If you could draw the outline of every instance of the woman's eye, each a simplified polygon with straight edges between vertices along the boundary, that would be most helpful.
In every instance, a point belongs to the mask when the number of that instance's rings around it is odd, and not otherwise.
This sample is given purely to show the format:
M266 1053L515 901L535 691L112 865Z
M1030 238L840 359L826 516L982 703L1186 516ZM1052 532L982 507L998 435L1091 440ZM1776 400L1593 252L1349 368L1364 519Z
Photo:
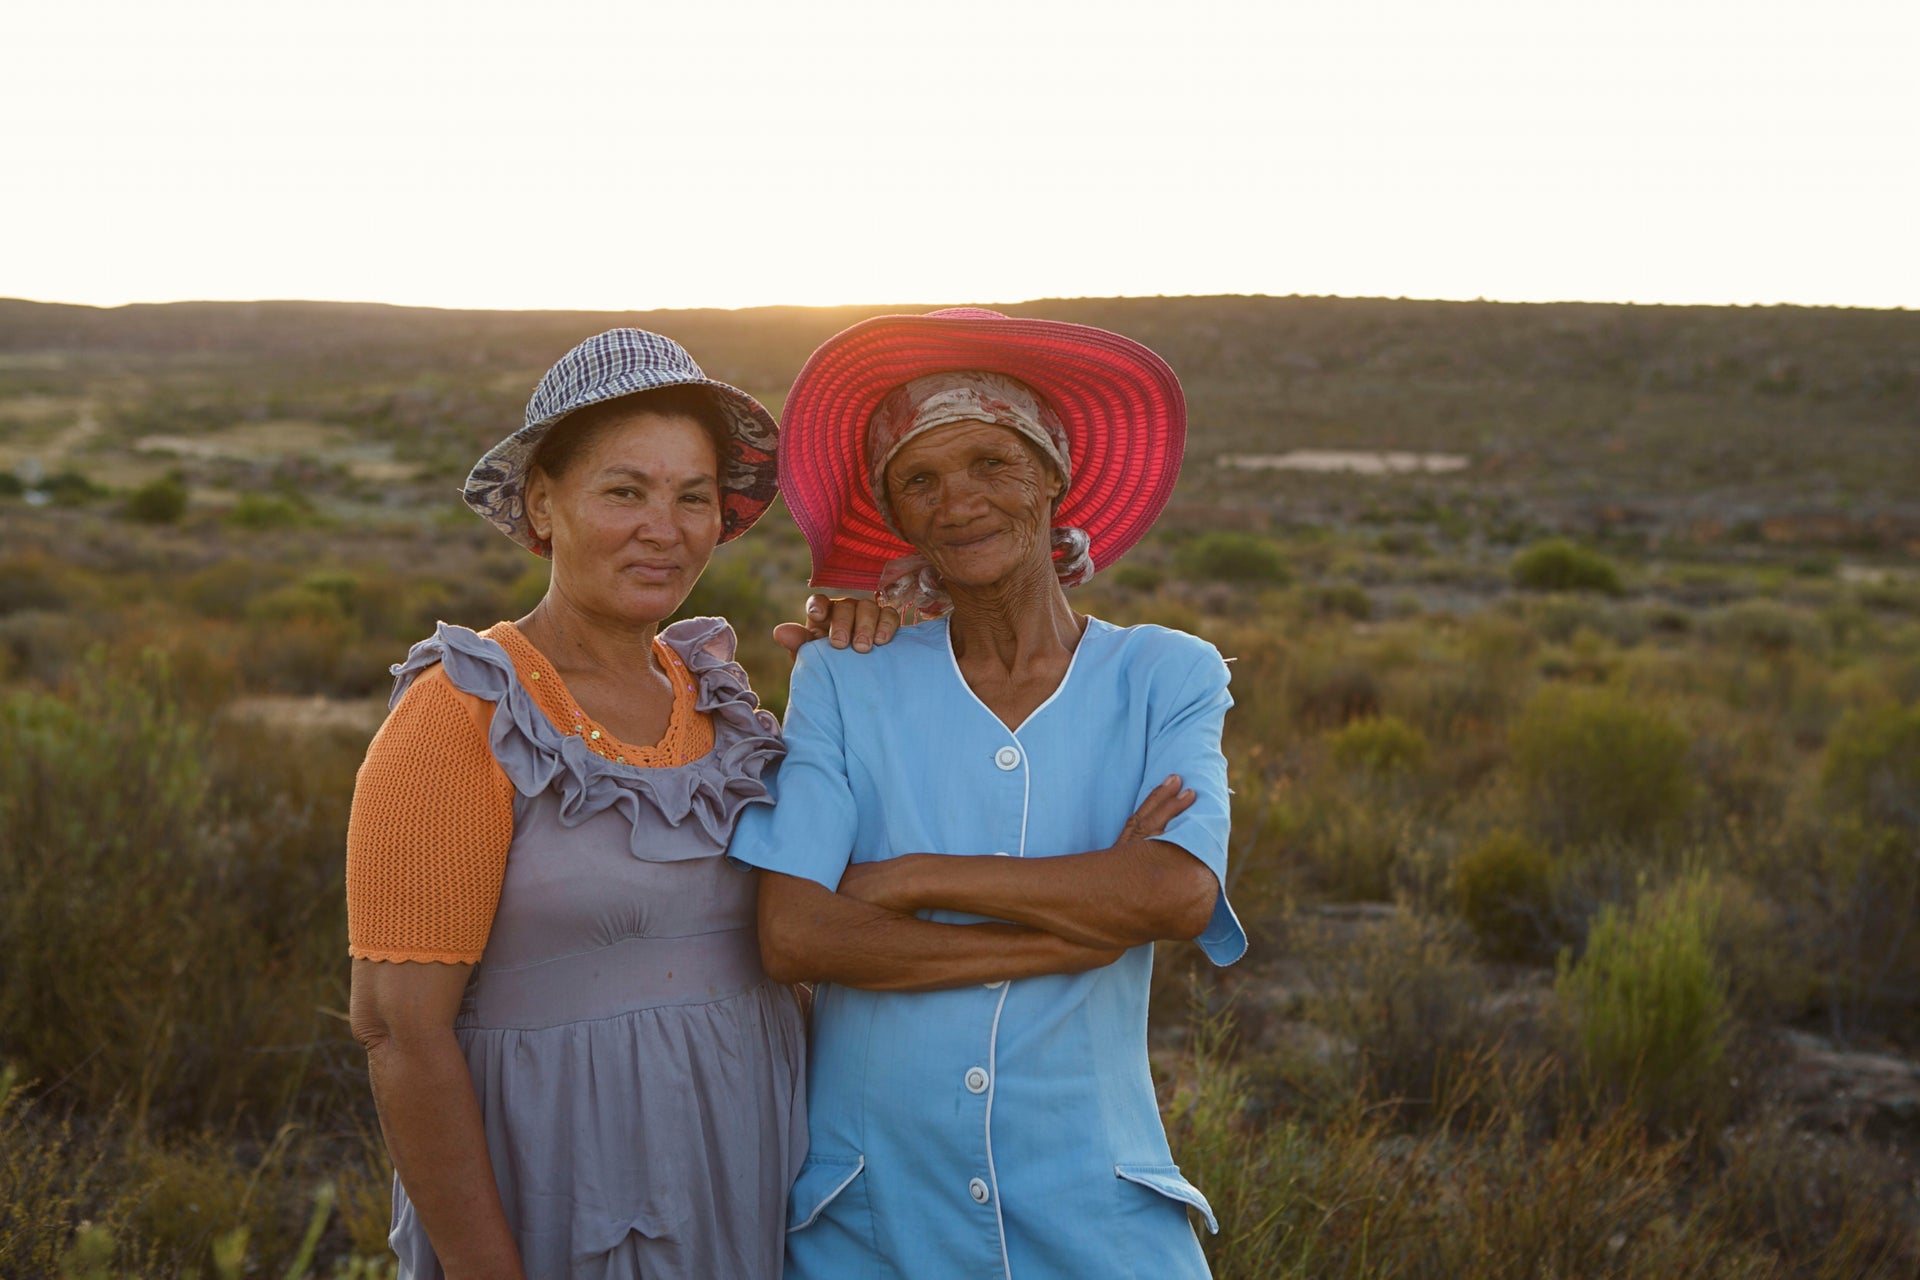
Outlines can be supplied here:
M683 495L683 501L697 505L702 505L710 503L714 500L711 495L704 493L690 493Z
M625 498L638 497L638 491L630 486L620 486L609 490L610 496Z

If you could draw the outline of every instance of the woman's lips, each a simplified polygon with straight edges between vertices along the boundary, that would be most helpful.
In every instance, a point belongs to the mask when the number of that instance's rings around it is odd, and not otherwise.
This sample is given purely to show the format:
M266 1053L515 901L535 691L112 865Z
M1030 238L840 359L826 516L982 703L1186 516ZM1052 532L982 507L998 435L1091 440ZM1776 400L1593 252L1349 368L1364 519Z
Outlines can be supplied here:
M945 546L952 550L966 550L979 546L1000 536L1001 530L994 530L962 539L950 539L945 541Z
M623 572L644 581L654 583L662 583L670 581L679 575L680 567L678 562L633 562L623 566Z

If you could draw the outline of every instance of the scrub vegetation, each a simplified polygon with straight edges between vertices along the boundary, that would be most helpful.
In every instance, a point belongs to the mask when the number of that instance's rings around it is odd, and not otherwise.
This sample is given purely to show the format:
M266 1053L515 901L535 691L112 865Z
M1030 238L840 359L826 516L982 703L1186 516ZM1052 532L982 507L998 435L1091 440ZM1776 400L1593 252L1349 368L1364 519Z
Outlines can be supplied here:
M1920 1262L1920 410L1920 317L1898 312L1445 304L1240 298L1056 302L1023 309L1115 328L1156 346L1181 373L1195 413L1176 501L1149 540L1074 596L1084 611L1197 631L1233 659L1234 901L1254 941L1246 962L1217 972L1184 943L1160 948L1151 1041L1175 1156L1223 1224L1205 1243L1220 1277L1904 1277ZM517 419L537 373L577 339L616 322L659 328L772 406L814 343L865 313L850 310L514 315L275 303L84 310L0 301L0 1276L386 1276L387 1166L347 1020L342 846L353 772L383 708L388 668L439 619L477 626L523 613L544 589L544 568L457 505L464 468ZM801 603L805 545L779 508L749 538L722 548L686 611L732 618L763 699L783 705L787 662L767 633ZM1215 465L1215 458L1303 448L1451 453L1469 462L1449 473L1337 474Z

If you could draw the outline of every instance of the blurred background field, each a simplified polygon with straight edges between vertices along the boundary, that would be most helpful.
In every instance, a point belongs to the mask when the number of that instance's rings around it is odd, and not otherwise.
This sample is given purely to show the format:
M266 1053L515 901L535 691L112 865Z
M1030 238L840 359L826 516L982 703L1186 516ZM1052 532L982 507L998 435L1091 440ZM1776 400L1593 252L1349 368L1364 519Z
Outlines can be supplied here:
M1233 658L1234 899L1254 941L1247 961L1216 973L1185 946L1162 948L1152 1038L1175 1155L1221 1217L1208 1248L1218 1276L1913 1276L1920 1264L1920 318L1915 313L1238 297L1053 301L1008 310L1116 328L1162 351L1185 381L1194 417L1177 500L1149 540L1075 596L1086 612L1196 631ZM465 468L512 427L539 372L577 339L618 322L660 329L772 408L815 343L876 308L586 314L449 312L301 302L86 308L0 302L0 1275L386 1275L387 1168L347 1022L341 847L354 766L383 710L388 668L440 618L478 627L526 612L545 570L459 506ZM762 698L781 708L788 662L767 635L804 597L805 545L782 510L721 551L687 610L732 618Z

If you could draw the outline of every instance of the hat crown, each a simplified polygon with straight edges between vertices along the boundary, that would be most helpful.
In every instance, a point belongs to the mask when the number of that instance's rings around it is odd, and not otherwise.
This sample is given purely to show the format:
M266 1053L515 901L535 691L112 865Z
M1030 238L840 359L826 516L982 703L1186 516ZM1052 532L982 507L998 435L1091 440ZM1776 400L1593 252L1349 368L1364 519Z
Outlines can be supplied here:
M1004 313L985 308L965 306L963 307L949 308L926 313L927 318L952 319L989 319L1004 320L1008 318Z
M618 328L601 333L583 341L559 359L541 379L527 405L526 425L547 423L587 405L660 386L707 382L705 374L684 348L670 338L635 328Z

